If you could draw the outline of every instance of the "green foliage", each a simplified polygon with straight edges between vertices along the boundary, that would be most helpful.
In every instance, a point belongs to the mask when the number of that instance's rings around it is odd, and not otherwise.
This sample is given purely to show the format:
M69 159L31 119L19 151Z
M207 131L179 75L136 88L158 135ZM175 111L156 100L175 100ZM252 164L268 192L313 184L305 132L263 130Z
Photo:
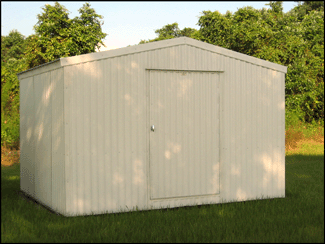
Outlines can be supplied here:
M92 52L95 52L95 48L100 48L101 43L105 48L105 46L102 40L108 35L101 31L101 27L102 23L98 20L103 18L102 16L97 14L94 9L90 8L90 3L85 3L82 8L79 9L80 17L76 17L72 22L73 23L71 28L72 30L71 34L72 40L71 47L74 51L73 50L73 55L77 55L84 54Z
M16 30L11 30L8 36L1 36L1 63L6 62L11 58L19 59L22 54L23 54L24 50L24 45L25 37L20 33Z
M100 21L103 17L97 14L94 9L90 8L90 4L86 3L79 10L80 17L76 17L73 19L69 19L68 14L68 10L57 2L52 6L47 3L43 9L43 13L37 15L38 21L34 27L36 34L27 38L27 42L26 57L29 69L39 65L63 57L72 56L94 52L96 47L99 48L99 44L105 45L102 40L108 35L101 31L101 27L102 23Z
M281 13L283 12L283 8L282 5L283 1L270 1L270 3L265 5L269 5L271 8L271 10L269 11L276 13Z
M1 74L1 146L5 145L11 148L19 148L19 82L17 77L17 73L22 71L26 69L26 64L25 59L18 59L12 58L3 64L2 63Z
M25 39L23 35L16 30L12 30L8 36L1 36L1 146L5 145L11 148L18 148L19 144L19 82L16 74L26 69L26 60L22 57L25 50Z
M311 11L314 10L320 11L324 11L324 2L322 1L296 1L294 2L298 2L298 6L291 10L290 12L294 12L297 16L297 18L300 22L303 18L303 17Z
M16 30L11 31L8 36L1 36L1 145L17 149L19 145L19 82L16 74L25 70L62 57L71 56L94 52L96 47L99 47L99 43L103 45L102 39L108 35L101 31L101 24L100 20L102 16L96 14L95 10L91 8L89 3L85 3L79 10L80 16L73 19L69 19L68 14L68 10L57 2L52 6L48 4L43 8L43 13L37 16L38 21L34 27L36 33L26 38Z
M174 22L176 23L170 24L168 24L163 27L164 28L158 29L154 32L159 35L159 38L166 39L174 38L179 36L179 31L178 23Z
M187 28L187 27L181 30L179 29L178 24L177 22L174 23L165 25L160 29L155 30L155 33L158 34L158 37L154 39L149 39L148 41L144 40L141 40L139 44L147 43L157 41L179 37L185 36L197 39L200 37L198 37L199 35L198 30L191 28Z
M231 21L232 23L233 16L229 16L226 18L220 13L217 11L213 12L209 11L203 11L203 15L199 18L198 25L200 26L201 40L212 44L218 43L221 46L226 48L230 48L232 44L232 42L227 40L228 38L233 36L233 32L235 28L236 27L233 27ZM234 40L232 41L237 41L233 38Z

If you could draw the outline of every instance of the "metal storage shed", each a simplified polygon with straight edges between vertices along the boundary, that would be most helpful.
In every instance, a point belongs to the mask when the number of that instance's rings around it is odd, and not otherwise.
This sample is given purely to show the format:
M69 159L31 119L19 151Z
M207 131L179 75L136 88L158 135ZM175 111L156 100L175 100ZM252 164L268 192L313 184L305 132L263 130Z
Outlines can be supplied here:
M18 74L20 82L20 184L21 190L41 203L66 216L84 215L147 209L250 200L255 199L285 197L285 81L286 67L192 39L183 37L118 49L59 59Z

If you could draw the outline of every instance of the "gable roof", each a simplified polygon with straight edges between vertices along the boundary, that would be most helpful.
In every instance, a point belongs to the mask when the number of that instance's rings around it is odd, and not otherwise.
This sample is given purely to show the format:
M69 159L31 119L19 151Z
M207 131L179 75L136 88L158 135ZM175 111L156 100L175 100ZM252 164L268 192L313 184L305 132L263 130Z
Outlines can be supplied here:
M17 75L27 72L31 70L39 68L39 67L58 62L59 67L76 64L103 59L130 54L158 49L170 47L180 45L187 45L191 46L216 53L221 55L240 60L279 71L287 74L287 67L282 65L267 61L234 51L200 41L191 38L185 37L180 37L178 38L168 39L149 43L141 44L134 46L122 48L100 52L91 53L70 57L66 57L57 59L53 61L35 67L19 73Z

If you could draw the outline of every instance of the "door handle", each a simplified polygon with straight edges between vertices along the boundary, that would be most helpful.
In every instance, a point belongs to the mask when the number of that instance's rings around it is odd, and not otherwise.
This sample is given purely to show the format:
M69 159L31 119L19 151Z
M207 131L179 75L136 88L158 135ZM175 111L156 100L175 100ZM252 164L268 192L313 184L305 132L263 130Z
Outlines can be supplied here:
M155 128L153 124L151 127L152 132L153 130L153 133Z

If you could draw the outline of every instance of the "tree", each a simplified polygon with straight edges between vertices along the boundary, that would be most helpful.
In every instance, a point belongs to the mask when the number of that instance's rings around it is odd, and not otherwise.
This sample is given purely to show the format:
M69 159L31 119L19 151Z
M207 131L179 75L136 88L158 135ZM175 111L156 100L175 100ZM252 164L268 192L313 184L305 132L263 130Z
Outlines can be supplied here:
M90 8L90 3L85 3L82 8L79 9L80 17L76 17L73 21L72 30L72 39L78 41L72 42L72 45L76 51L74 51L74 55L87 54L85 53L95 52L95 49L101 47L101 43L105 48L105 45L102 40L108 35L103 33L101 29L102 23L98 20L103 18L102 16L97 14L94 9Z
M164 25L161 29L157 29L155 32L157 35L158 33L158 38L163 39L168 39L178 37L179 35L180 30L178 26L178 23L175 22L175 23Z
M296 1L294 2L298 2L298 8L300 9L304 9L306 11L305 14L309 14L308 13L313 10L324 11L324 1Z
M189 28L185 27L184 29L180 30L176 21L175 23L169 24L166 25L159 29L155 30L155 33L159 35L158 36L157 38L146 41L145 40L141 40L139 44L162 40L175 38L178 37L185 36L193 38L197 38L198 32L198 30L191 28Z
M201 16L198 21L198 25L200 26L201 39L200 40L208 43L221 46L227 48L231 49L232 42L229 38L233 37L233 30L236 29L232 25L232 20L233 16L231 15L224 16L218 11L210 12L212 11L203 11Z
M297 17L299 21L302 21L303 17L313 10L320 11L324 11L324 2L322 1L294 1L298 3L298 5L289 12L297 14Z
M89 3L84 4L79 10L80 16L73 19L69 19L68 14L68 10L63 6L56 2L53 6L49 5L45 5L42 13L37 16L38 21L34 27L35 33L26 38L15 30L11 31L8 36L1 36L1 145L15 148L19 148L19 82L17 77L17 73L58 58L77 55L92 52L94 52L99 43L103 44L102 40L107 35L102 32L100 19L103 17L99 15L90 7Z
M27 39L28 47L26 53L27 62L30 69L31 68L44 63L49 62L62 57L73 56L93 52L97 46L99 49L99 44L104 45L102 40L108 35L102 32L101 27L102 23L100 21L103 17L97 14L94 9L90 8L90 4L86 3L79 9L80 17L76 17L73 19L69 19L68 14L68 10L57 2L52 6L47 3L43 9L43 13L37 15L38 21L34 27L36 33Z
M26 69L26 62L23 55L25 48L25 37L16 30L12 30L8 36L1 36L1 146L5 145L11 147L18 148L19 144L19 82L17 76L18 73Z
M8 36L1 36L1 62L6 62L10 59L12 58L19 59L23 53L25 48L25 37L20 33L16 30L11 30Z
M272 1L268 4L265 5L269 5L271 8L271 10L269 11L276 13L282 13L283 11L283 7L282 5L283 1Z

